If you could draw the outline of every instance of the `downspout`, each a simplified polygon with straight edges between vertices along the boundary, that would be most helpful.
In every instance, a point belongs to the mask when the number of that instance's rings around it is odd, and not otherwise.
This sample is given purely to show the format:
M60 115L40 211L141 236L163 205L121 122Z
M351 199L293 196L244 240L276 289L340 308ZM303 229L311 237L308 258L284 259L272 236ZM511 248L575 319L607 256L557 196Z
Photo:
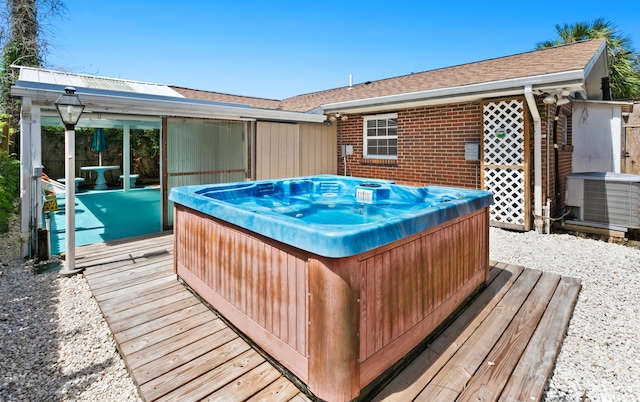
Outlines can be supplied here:
M542 151L542 147L541 118L532 92L532 88L529 84L524 87L524 93L534 124L534 225L537 233L542 233L544 218L542 208L542 171L541 167Z
M545 155L546 166L545 191L546 197L544 209L545 213L545 216L549 217L551 209L551 200L549 196L550 192L550 143L549 139L552 135L550 127L550 105L545 105L546 122L546 132L544 137L546 146ZM545 222L544 229L545 234L550 234L550 221L548 218Z
M32 103L30 97L23 97L21 106L20 133L21 131L20 146L20 192L21 206L20 210L21 222L21 257L31 257L34 237L32 230L35 230L34 213L33 215L32 201L34 197L34 186L32 181L33 169L31 146L32 137L31 134L31 107Z
M557 130L559 115L561 108L560 106L556 106L554 117L553 129L552 133L553 137L552 138L554 150L554 209L556 212L556 217L560 209L560 189L559 158L559 152L557 138Z

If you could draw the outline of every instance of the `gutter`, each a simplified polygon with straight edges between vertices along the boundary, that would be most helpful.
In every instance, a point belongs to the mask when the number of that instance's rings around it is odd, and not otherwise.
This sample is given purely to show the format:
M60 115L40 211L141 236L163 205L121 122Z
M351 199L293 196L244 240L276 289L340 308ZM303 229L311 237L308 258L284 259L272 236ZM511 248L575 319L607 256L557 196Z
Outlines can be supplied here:
M470 100L484 98L490 93L490 97L522 94L522 88L536 86L536 90L547 91L561 87L574 91L583 90L584 70L573 70L565 72L512 79L476 84L399 94L327 104L321 106L325 112L340 111L350 112L363 111L362 109L378 110L385 105L393 108L413 106L427 104L446 103L442 101L458 102L462 99Z
M534 122L534 225L537 233L542 233L543 225L543 219L549 218L544 216L543 217L542 206L542 148L541 141L542 137L541 128L541 118L536 103L531 85L524 86L524 95Z

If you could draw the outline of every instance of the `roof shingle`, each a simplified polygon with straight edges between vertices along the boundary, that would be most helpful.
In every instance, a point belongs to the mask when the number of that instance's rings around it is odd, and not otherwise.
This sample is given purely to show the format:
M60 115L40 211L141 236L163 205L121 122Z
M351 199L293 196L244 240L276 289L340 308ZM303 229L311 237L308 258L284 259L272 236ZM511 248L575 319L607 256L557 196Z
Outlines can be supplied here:
M248 105L255 108L270 109L277 110L281 109L281 101L279 100L252 97L214 92L171 86L172 89L187 98L201 100L232 103L239 104Z
M299 95L282 100L258 98L204 91L178 87L170 87L187 98L244 104L257 108L303 112L307 112L324 104L334 103L408 93L514 79L572 71L584 69L591 61L605 39L598 39L589 41L580 42L493 59L373 81L311 93Z
M325 104L437 89L454 87L571 71L583 69L592 59L605 39L581 42L493 59L375 81L353 85L351 89L344 87L296 96L283 100L281 109L295 111L308 111Z

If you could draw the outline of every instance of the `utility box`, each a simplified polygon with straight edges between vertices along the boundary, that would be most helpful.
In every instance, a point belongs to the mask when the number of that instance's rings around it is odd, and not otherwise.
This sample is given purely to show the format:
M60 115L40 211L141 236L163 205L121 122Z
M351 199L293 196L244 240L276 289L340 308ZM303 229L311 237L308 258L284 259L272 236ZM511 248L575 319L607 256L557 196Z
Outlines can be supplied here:
M465 160L470 161L479 161L480 157L479 156L479 143L466 143L465 146Z
M34 165L32 169L32 178L36 179L40 179L42 176L44 166L40 165Z
M352 156L354 152L354 150L353 145L342 145L341 148L343 158L345 156Z

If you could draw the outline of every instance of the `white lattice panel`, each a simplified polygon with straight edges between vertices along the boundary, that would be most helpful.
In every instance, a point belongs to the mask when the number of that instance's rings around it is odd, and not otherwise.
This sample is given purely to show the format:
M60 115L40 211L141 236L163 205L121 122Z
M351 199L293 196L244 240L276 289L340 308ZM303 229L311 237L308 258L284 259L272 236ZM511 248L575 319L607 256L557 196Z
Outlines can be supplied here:
M526 155L524 129L524 105L522 100L513 99L494 102L487 102L483 108L483 167L484 189L494 194L494 204L490 209L490 221L513 228L518 227L524 229L526 225L525 166Z
M524 165L524 127L523 102L516 100L510 100L508 101L492 102L484 105L484 163L494 165Z
M484 172L485 182L485 190L492 192L494 196L494 203L490 209L490 220L504 224L521 226L525 226L525 196L523 182L524 184L524 171L517 169L505 169L485 168Z

